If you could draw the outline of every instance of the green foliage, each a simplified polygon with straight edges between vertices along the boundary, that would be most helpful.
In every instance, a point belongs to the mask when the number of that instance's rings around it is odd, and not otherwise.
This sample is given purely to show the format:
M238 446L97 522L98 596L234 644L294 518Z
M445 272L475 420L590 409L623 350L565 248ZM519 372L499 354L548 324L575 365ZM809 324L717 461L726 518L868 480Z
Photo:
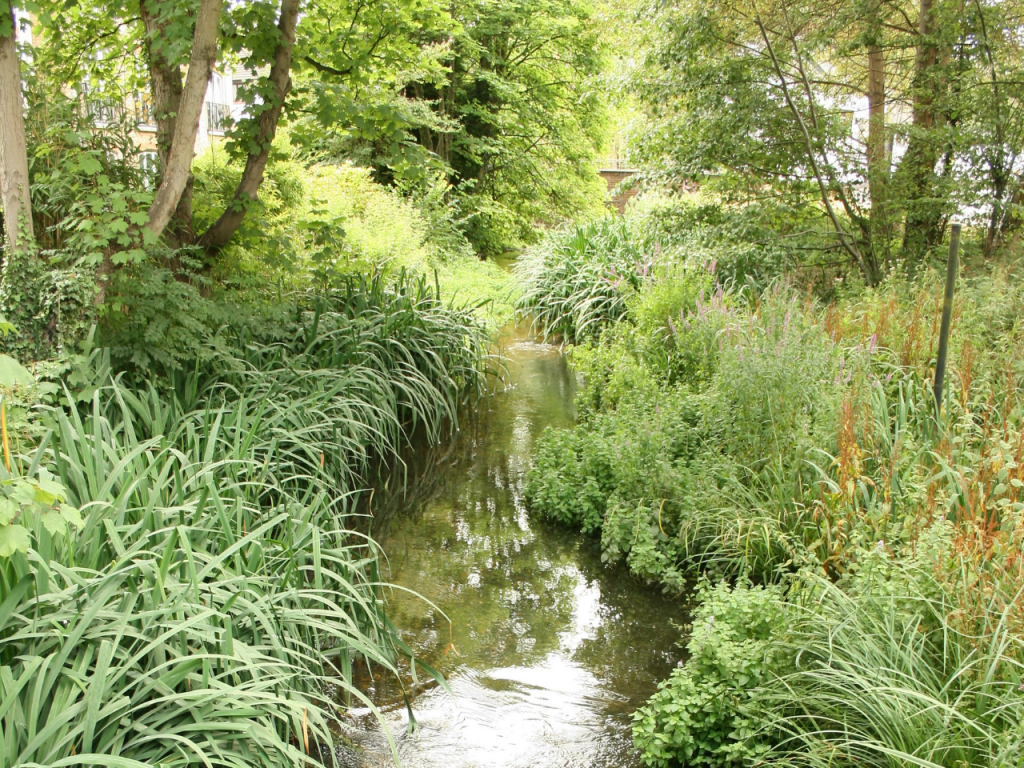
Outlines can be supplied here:
M556 522L581 528L584 533L601 529L611 472L610 462L596 441L582 442L572 430L549 430L544 434L534 458L536 470L530 475L526 491L530 503Z
M1004 15L1019 12L1016 3L973 6L968 14L937 6L860 4L810 5L681 2L668 5L653 2L634 15L630 54L637 62L632 75L633 88L647 119L635 121L632 155L669 189L694 180L735 200L791 209L805 223L794 250L772 247L793 230L772 233L759 248L738 249L732 256L754 268L776 257L808 268L841 265L873 282L909 264L911 269L938 256L949 218L963 216L987 230L981 239L987 255L1016 224L1006 170L1021 153L1017 112L1007 106L1020 98L1014 75L1024 60ZM897 102L913 105L910 119L888 106ZM958 49L956 59L914 53Z
M125 303L127 296L148 293L154 301L165 291L169 311L181 300L197 308L193 314L200 323L221 324L220 315L237 311L208 305L199 294L185 298L193 283L199 288L219 283L238 290L215 297L218 304L277 302L281 292L303 291L311 285L325 291L377 270L394 276L403 271L436 280L448 302L471 309L493 326L501 326L512 317L507 272L493 263L477 260L444 204L442 190L430 190L407 197L372 180L370 170L345 163L303 166L288 153L295 151L286 136L278 136L258 204L253 207L235 238L218 256L214 269L205 273L199 270L204 258L185 249L163 260L163 265L129 270L115 291L114 302ZM224 153L213 149L197 159L194 207L197 222L213 221L233 193L240 170L225 163ZM168 281L192 268L189 285L171 286ZM170 346L171 350L196 349L197 343ZM149 306L150 300L138 296L130 301Z
M336 457L337 444L302 432L284 433L287 412L300 415L315 407L313 399L291 401L286 410L272 410L258 393L215 387L202 394L204 406L191 412L151 389L134 392L115 382L93 396L86 415L56 409L47 417L52 430L34 452L19 459L29 466L24 476L2 472L11 499L21 504L19 527L30 539L5 548L0 564L0 598L4 603L2 667L4 764L83 762L137 766L184 760L186 764L270 766L305 761L302 743L331 744L330 726L337 718L332 687L362 699L352 682L351 664L358 657L394 674L396 657L407 653L385 617L379 595L375 545L348 530L328 474L316 472L320 462L297 463L298 449ZM66 498L57 521L50 507ZM75 536L66 535L66 520L76 525Z
M579 494L599 514L604 558L625 559L635 573L678 590L684 586L683 574L709 568L733 574L744 570L761 577L773 576L811 557L806 549L822 532L805 508L820 477L813 467L823 451L834 451L840 400L853 366L789 292L774 289L763 296L756 311L730 310L724 293L715 293L706 304L698 295L694 310L672 325L676 333L644 342L638 325L610 336L611 341L577 351L587 384L580 398L586 420L573 429L574 453L560 450L569 440L548 434L540 439L528 487L539 491L528 495L534 510L576 526L596 513L563 513L554 500L574 498L570 487L598 489L599 495ZM660 344L669 351L703 352L705 358L678 355L674 371L662 367L668 356L647 354ZM606 457L607 468L584 459L595 452ZM687 386L673 382L688 372L695 374Z
M1020 760L1024 616L1021 593L1024 489L1022 403L1014 372L1020 365L1020 277L1005 269L961 282L954 317L952 361L940 419L936 421L931 379L942 286L935 275L868 290L847 287L826 307L778 282L759 293L709 285L710 272L692 267L689 253L673 252L694 230L689 222L676 242L641 217L669 243L616 322L571 351L571 361L584 377L577 427L542 435L526 485L532 511L600 535L604 559L625 561L635 575L681 592L689 577L725 575L739 579L736 590L703 588L689 648L692 656L636 715L635 739L649 765L927 766L1014 765ZM746 580L787 586L748 588Z
M659 685L659 691L634 714L634 740L645 766L740 766L763 759L772 743L771 735L763 732L774 724L764 689L765 685L792 662L774 641L785 623L786 612L782 591L776 587L751 587L741 582L733 589L723 582L715 586L703 581L697 592L698 607L695 611L687 650L690 658Z
M546 336L560 336L567 341L577 341L599 333L603 327L620 319L626 314L626 298L638 288L649 271L651 255L643 243L633 236L629 224L619 219L607 218L561 231L550 236L539 245L526 251L515 265L514 272L519 289L518 312L531 317Z
M263 397L318 397L320 405L306 415L292 414L300 431L311 431L337 443L343 455L335 469L338 488L348 488L371 456L393 456L417 427L436 441L445 429L454 428L459 404L481 392L483 381L484 328L469 310L455 310L442 303L426 280L401 274L394 281L379 273L369 278L352 279L345 287L326 293L291 296L279 303L275 314L256 314L244 307L230 308L207 301L188 285L178 294L190 310L182 316L173 312L165 294L157 291L154 297L132 295L145 306L129 306L103 329L102 343L109 346L115 369L127 367L140 381L157 372L174 382L186 403L201 402L196 386L256 387ZM175 283L167 274L168 288Z
M735 202L726 194L716 194L709 191L695 194L671 194L647 193L633 199L627 215L642 234L684 263L701 266L713 272L720 283L737 288L749 285L758 292L763 291L777 278L796 269L808 270L814 265L808 254L816 251L828 238L816 216L785 201L767 200Z
M417 133L420 144L443 162L456 200L463 211L463 230L475 249L484 256L496 256L510 246L534 242L537 223L553 224L567 218L600 211L605 191L592 163L603 127L603 100L593 80L601 68L601 44L590 4L576 0L517 0L500 4L475 0L452 7L452 36L425 35L430 44L441 44L443 71L431 77L412 79L403 92L435 112L435 125L425 121Z
M97 127L79 103L62 93L51 93L35 78L28 79L26 125L32 206L37 249L6 255L0 287L0 307L18 323L19 334L4 341L5 347L24 359L42 359L71 349L95 320L96 270L144 262L148 244L139 230L153 195L146 188L137 163L138 151L130 135L131 126L122 119Z
M257 276L264 281L299 270L305 247L302 224L309 207L305 168L289 157L287 139L282 136L276 140L257 201L251 205L241 226L228 246L217 256L216 267L221 276L231 281L254 282ZM219 146L213 145L193 161L193 226L199 233L215 222L232 199L242 172L242 167L231 163L229 155ZM343 237L345 231L338 227L339 235Z
M1015 766L1021 758L1020 724L1024 709L1020 686L1024 676L1024 650L1017 620L1020 608L1019 583L1004 583L983 597L982 625L966 633L958 615L967 584L946 574L957 565L950 558L956 539L953 526L945 521L924 532L916 552L904 552L899 560L878 549L863 554L859 569L840 587L818 577L806 578L789 611L790 627L782 647L798 654L796 666L766 688L765 707L786 715L776 723L782 737L765 761L790 766L849 765ZM1009 605L1000 605L1000 597L1010 597Z
M77 100L61 92L51 93L47 83L31 79L27 93L26 133L29 140L28 152L33 214L37 242L45 258L78 268L96 268L107 258L115 264L137 263L145 258L145 247L151 245L140 228L148 219L147 212L152 196L139 165L139 152L132 135L135 125L123 111L111 110L112 119L97 124L97 117ZM85 106L98 109L102 102L87 101Z

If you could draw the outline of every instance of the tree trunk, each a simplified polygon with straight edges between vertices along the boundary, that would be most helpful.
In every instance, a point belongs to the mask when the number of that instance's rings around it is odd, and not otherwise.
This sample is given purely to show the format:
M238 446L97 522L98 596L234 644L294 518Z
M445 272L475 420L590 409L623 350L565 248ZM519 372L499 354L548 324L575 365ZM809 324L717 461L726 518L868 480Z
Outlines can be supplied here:
M2 204L7 244L12 250L30 244L34 237L30 193L27 151L22 98L20 62L16 46L16 21L12 8L8 19L0 20L0 24L11 23L11 34L0 37L0 200Z
M167 165L183 90L183 80L180 66L169 61L162 49L165 23L160 19L159 10L153 8L154 0L140 0L140 14L146 33L145 40L147 61L153 102L153 115L156 126L157 151L161 173L160 180ZM192 201L192 176L189 172L189 176L174 213L172 231L178 245L191 243Z
M226 244L241 225L249 207L257 200L285 99L291 87L291 80L289 75L300 4L300 0L282 0L278 29L280 37L268 79L273 86L275 95L274 102L259 115L256 141L259 151L248 155L247 162L231 202L219 218L199 239L199 243L209 250L215 250Z
M148 230L157 237L161 235L171 219L188 184L199 121L212 68L218 54L218 30L223 0L202 0L197 16L188 73L180 99L167 160L161 180L149 212Z
M937 100L941 83L938 71L938 47L934 39L936 28L933 0L920 0L919 37L915 61L912 125L904 162L906 169L906 203L907 209L903 245L903 250L908 257L919 259L936 240L936 231L940 226L942 208L935 170L939 157L937 136L935 136Z
M888 265L890 261L889 242L891 234L888 221L888 209L886 195L889 174L888 155L886 149L885 110L885 64L882 46L876 41L868 46L868 98L869 112L867 144L866 148L868 181L870 202L870 219L871 241L876 263Z

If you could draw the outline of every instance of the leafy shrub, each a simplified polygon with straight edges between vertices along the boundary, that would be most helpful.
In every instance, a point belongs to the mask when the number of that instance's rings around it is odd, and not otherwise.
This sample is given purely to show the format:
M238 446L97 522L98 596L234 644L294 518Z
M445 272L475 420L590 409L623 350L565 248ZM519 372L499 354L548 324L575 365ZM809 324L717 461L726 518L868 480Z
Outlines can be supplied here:
M715 373L695 394L684 386L673 386L635 350L636 328L621 324L598 345L585 345L573 351L573 361L584 373L587 385L580 396L584 418L572 439L541 437L528 484L545 492L527 495L534 510L574 526L599 515L604 558L612 561L624 558L636 574L678 590L685 585L684 574L709 569L721 574L749 573L760 578L774 578L786 569L816 562L814 542L822 537L822 525L808 510L821 478L812 463L835 449L839 403L857 357L844 356L803 307L785 290L767 291L755 311L730 310L720 297L707 307L701 302L677 335L695 334L699 340L692 346L714 359L692 368ZM604 457L604 464L586 461L595 452Z
M733 589L723 582L715 586L703 581L696 594L699 605L694 614L687 661L660 684L658 692L634 714L633 737L645 766L739 766L762 759L772 744L768 728L773 721L764 690L767 683L790 663L777 642L786 614L782 591L776 587L751 587L741 582Z
M829 232L807 211L776 200L767 200L739 205L732 204L708 191L696 194L647 194L636 199L627 214L643 236L671 254L673 259L694 266L709 266L721 283L734 287L749 286L759 293L798 266L809 267L807 252L820 252L821 246L829 241Z
M553 521L579 528L585 533L600 529L603 520L611 469L606 457L602 456L604 446L593 441L583 442L574 431L547 428L542 435L535 457L537 471L530 474L526 489L527 499Z

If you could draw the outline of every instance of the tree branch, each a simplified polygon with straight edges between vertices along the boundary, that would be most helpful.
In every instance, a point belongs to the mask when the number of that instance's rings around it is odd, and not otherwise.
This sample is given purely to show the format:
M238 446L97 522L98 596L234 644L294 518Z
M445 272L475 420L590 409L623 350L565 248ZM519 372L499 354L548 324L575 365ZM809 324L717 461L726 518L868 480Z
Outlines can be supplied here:
M149 211L149 221L146 226L153 235L160 236L170 220L188 181L202 107L212 68L218 54L218 30L223 0L202 0L198 11L188 72L181 98L172 141L162 179Z
M286 97L291 88L290 71L300 0L282 0L278 29L280 37L268 79L274 88L274 101L260 114L256 141L259 151L249 154L244 170L231 202L215 223L200 238L199 243L208 250L214 250L226 244L241 225L249 207L257 201L278 123Z

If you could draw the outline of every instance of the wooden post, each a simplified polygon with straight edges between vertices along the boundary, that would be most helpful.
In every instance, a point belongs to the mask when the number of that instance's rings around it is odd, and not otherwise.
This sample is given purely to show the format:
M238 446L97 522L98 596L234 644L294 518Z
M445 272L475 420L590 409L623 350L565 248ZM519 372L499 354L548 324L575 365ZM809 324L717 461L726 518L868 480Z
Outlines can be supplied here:
M951 227L951 232L947 268L944 299L934 385L934 391L937 417L941 412L943 387L948 351L948 344L951 321L955 282L958 270L958 253L960 241L961 225L954 222Z

